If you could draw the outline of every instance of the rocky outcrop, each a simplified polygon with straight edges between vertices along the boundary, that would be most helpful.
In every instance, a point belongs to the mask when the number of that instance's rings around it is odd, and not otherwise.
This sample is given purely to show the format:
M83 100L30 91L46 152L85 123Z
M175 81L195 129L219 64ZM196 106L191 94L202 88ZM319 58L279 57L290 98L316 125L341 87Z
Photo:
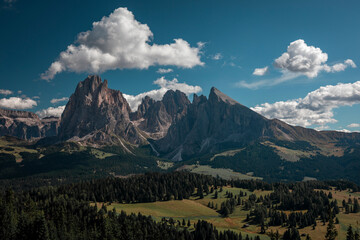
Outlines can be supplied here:
M46 137L55 136L58 134L59 122L59 118L54 117L50 117L41 119L35 113L24 111L20 111L4 109L0 109L0 136L8 135L27 140L31 140Z
M187 96L183 93L177 90L176 91L170 90L166 92L161 101L155 101L149 97L145 97L142 102L139 106L137 111L132 115L134 116L132 119L138 128L145 132L148 136L154 139L159 139L165 136L169 128L172 124L180 119L187 114L187 110L190 102Z
M74 94L72 94L66 106L61 118L61 130L59 134L59 139L63 141L66 140L76 141L81 143L93 145L114 144L121 145L128 151L126 144L140 144L146 141L131 122L129 115L131 111L127 102L120 91L114 90L108 88L107 79L103 83L99 76L90 76L78 84Z

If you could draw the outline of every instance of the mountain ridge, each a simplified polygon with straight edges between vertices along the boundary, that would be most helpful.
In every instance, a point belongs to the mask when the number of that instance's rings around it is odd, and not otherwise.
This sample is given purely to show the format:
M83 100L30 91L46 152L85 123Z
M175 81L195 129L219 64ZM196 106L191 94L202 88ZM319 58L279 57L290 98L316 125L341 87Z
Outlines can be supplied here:
M305 141L314 145L325 145L324 149L320 148L322 153L331 148L336 148L340 145L348 146L360 143L360 133L346 133L334 131L320 131L287 124L277 119L268 119L226 95L216 88L212 87L208 97L194 94L192 103L185 94L178 90L168 90L160 101L156 101L146 95L134 113L121 92L117 90L109 89L107 80L102 81L98 75L91 75L79 83L71 96L60 119L40 119L35 113L0 109L0 119L2 123L0 127L0 135L13 135L17 137L27 139L57 136L57 141L73 141L85 145L96 147L107 145L115 145L120 146L128 153L133 153L133 149L151 143L151 147L156 154L166 158L178 161L209 153L213 154L230 148L239 148L256 141ZM13 118L19 121L10 128L7 127ZM19 123L22 118L26 118L27 126L24 122ZM36 131L32 134L26 133L30 131ZM37 124L30 124L31 120Z

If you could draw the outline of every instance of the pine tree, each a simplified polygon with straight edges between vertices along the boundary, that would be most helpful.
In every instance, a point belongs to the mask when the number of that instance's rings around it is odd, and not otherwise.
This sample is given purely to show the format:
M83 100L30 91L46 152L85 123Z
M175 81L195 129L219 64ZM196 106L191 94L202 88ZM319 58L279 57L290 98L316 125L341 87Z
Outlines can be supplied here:
M356 231L354 235L354 240L360 240L360 236L358 231Z
M356 213L360 212L360 207L357 199L354 199L354 201L353 212Z
M334 198L333 197L331 192L329 192L328 197L330 199Z
M49 238L49 234L48 229L45 218L44 214L45 213L41 211L39 214L38 213L35 219L34 226L33 232L34 230L34 235L36 236L38 240L48 240Z
M328 223L327 231L325 237L326 240L335 240L338 234L336 229L334 225L333 218L332 214L330 214L329 225Z
M347 230L346 240L354 240L354 234L352 228L352 227L350 224Z
M290 228L286 231L285 232L283 236L283 240L301 240L300 235L298 231L295 227L291 227L293 228Z

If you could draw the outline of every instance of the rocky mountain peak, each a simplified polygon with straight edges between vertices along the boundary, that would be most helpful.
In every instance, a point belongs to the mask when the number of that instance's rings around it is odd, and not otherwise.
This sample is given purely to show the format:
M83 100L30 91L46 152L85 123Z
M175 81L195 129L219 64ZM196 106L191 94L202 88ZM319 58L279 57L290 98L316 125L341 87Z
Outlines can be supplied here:
M187 107L190 103L190 102L187 96L182 92L178 90L174 91L172 90L168 90L163 97L162 101L165 107L167 112L172 118L176 118L178 114L182 114L186 112Z
M88 93L95 92L96 88L97 90L99 86L103 84L101 79L99 76L95 75L90 75L83 81L79 82L75 91L76 92ZM107 81L106 83L106 88L107 86Z
M186 115L188 107L191 104L187 96L182 92L178 90L174 91L172 90L168 90L160 101L156 101L148 97L144 98L138 108L137 112L131 114L131 118L134 122L135 125L145 132L151 137L155 139L159 139L166 135L168 128L175 122L179 119Z
M212 87L210 91L209 97L209 101L216 102L224 102L232 105L239 104L241 103L239 103L225 94L221 92L221 91L214 87Z
M120 91L107 88L108 84L106 80L103 82L99 76L93 75L88 77L78 84L74 93L70 98L62 115L60 137L61 140L75 139L78 141L112 143L115 139L118 144L123 144L121 139L136 144L141 143L143 138L139 135L135 128L130 121L129 114L131 110L126 100Z
M202 95L199 96L196 94L193 95L193 100L192 104L197 105L201 103L206 102L207 100L206 96Z
M139 105L137 110L136 112L132 112L130 116L131 120L135 121L140 119L143 118L148 111L148 110L156 101L148 96L145 96L142 100L141 104Z

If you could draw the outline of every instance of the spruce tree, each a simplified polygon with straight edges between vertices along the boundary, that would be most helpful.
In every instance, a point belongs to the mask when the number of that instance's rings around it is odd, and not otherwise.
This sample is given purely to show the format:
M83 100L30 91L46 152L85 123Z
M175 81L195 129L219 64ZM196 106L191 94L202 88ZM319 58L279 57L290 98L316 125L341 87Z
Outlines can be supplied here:
M325 237L326 240L335 240L338 234L334 224L333 218L332 214L330 214L329 225L328 223L327 231Z
M352 227L350 224L347 230L346 240L354 240L354 234L352 228Z

